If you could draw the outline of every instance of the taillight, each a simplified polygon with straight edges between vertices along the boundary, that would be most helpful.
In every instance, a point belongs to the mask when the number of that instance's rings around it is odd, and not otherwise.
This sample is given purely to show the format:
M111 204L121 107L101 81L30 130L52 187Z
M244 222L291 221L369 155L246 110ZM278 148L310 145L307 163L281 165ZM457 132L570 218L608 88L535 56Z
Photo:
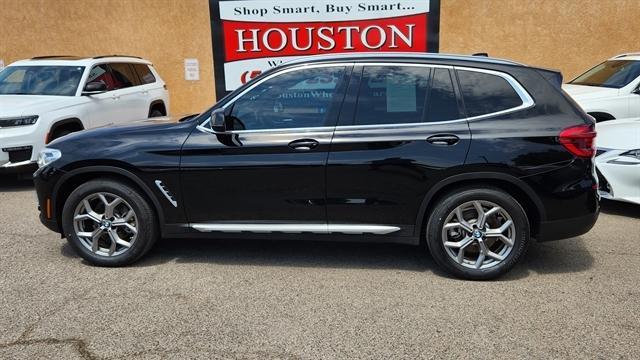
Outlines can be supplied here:
M569 152L578 157L585 158L589 158L594 156L596 151L595 143L596 133L594 125L582 125L572 126L561 131L559 135L559 141Z

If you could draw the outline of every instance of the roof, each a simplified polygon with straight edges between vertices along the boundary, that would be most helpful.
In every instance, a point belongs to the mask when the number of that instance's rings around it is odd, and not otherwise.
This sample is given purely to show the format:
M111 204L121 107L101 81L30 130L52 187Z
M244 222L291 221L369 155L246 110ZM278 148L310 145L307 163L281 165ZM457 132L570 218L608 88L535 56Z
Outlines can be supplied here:
M397 52L360 52L356 53L346 53L328 54L308 56L290 61L285 64L290 65L301 63L329 61L338 61L342 60L347 61L352 60L356 61L369 60L391 59L414 60L436 60L441 61L445 60L454 61L465 61L489 64L510 65L514 65L523 66L523 64L508 60L483 56L462 55L438 53Z
M113 62L126 60L127 62L151 64L151 62L136 56L116 55L106 55L90 57L86 56L56 55L50 56L40 56L29 59L19 60L9 65L27 65L36 66L40 65L61 66L76 66L91 65L96 63Z
M614 56L608 60L640 60L640 52L634 52L630 53L626 53Z

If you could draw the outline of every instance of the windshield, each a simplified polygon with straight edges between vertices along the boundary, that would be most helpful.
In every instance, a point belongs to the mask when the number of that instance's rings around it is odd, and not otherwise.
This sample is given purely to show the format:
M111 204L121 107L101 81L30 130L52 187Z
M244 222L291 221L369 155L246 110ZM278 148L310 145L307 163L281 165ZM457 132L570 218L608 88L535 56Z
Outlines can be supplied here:
M572 81L571 80L570 84L616 88L621 88L625 86L635 79L640 75L640 61L626 60L610 60L604 62L589 70Z
M10 66L0 72L0 95L4 94L9 95L45 95L74 96L83 73L85 67L73 66Z

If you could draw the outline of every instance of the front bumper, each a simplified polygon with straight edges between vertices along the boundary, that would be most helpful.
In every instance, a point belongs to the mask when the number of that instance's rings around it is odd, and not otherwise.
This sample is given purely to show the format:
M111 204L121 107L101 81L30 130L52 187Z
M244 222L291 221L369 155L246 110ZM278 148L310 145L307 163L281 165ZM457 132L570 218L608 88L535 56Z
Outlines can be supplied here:
M59 208L57 203L56 192L56 185L65 172L52 166L46 166L39 169L34 173L34 183L38 201L38 209L40 213L40 220L44 226L55 232L62 233L62 229L60 225L60 215L57 210Z

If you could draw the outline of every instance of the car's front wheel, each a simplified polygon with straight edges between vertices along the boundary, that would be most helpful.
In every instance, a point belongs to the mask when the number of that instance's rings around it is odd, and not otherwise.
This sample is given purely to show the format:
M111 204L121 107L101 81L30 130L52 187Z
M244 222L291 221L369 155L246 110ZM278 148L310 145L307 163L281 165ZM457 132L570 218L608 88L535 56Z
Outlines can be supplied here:
M527 214L517 200L504 191L493 188L465 188L450 193L442 197L428 220L426 234L427 245L436 263L451 274L465 279L484 280L498 277L513 267L525 253L529 243L529 225Z
M81 185L72 192L65 203L62 216L63 229L70 244L79 255L92 264L102 266L123 266L133 263L145 254L152 246L158 235L158 228L156 216L148 201L134 188L126 183L113 180L93 180Z

